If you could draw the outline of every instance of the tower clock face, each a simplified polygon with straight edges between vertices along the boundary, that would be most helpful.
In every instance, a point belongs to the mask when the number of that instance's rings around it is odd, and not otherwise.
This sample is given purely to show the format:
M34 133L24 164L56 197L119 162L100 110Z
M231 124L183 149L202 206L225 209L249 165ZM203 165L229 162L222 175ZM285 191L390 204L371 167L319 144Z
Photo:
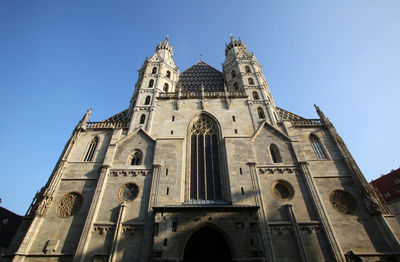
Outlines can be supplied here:
M133 183L127 183L120 188L119 193L119 198L124 201L131 201L135 199L138 195L139 189L137 185Z

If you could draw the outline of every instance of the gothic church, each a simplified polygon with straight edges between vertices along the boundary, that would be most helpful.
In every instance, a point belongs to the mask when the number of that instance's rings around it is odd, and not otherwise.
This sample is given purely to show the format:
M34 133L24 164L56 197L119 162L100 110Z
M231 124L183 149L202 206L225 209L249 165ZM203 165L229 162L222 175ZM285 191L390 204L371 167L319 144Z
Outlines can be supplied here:
M211 261L266 261L270 262L291 261L400 261L399 225L382 199L368 184L347 148L332 124L316 105L318 119L307 119L276 106L260 65L254 54L248 51L245 43L232 37L225 48L225 60L220 71L201 61L181 73L173 60L173 49L168 38L160 43L151 58L146 58L140 71L128 109L100 122L89 122L90 110L83 116L66 145L47 183L36 196L10 248L10 253L2 256L3 261L137 261Z

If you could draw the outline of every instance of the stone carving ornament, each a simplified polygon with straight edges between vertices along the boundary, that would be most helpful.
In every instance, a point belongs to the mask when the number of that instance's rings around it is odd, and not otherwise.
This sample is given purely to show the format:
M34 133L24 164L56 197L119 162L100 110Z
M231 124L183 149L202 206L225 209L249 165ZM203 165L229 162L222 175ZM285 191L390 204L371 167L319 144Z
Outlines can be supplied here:
M119 198L123 201L131 201L135 199L138 195L139 189L137 185L133 183L127 183L122 186L119 191Z
M334 208L339 212L343 214L350 214L354 213L356 206L356 201L353 196L349 193L345 191L341 190L335 190L333 191L332 191L329 197L331 203Z
M56 213L56 215L62 218L66 218L74 215L79 211L81 207L83 202L83 198L82 197L79 193L75 192L70 192L62 197L57 204Z

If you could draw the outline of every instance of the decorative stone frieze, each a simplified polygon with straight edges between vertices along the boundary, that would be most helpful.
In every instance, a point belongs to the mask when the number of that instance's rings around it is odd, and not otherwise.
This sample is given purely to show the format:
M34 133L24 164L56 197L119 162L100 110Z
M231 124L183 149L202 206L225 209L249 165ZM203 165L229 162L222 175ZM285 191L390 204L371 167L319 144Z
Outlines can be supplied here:
M259 167L258 170L260 174L293 174L294 172L299 170L299 168L297 167Z
M111 170L110 172L110 176L115 176L113 177L122 176L129 177L144 176L148 175L150 172L150 170L140 169L142 170Z

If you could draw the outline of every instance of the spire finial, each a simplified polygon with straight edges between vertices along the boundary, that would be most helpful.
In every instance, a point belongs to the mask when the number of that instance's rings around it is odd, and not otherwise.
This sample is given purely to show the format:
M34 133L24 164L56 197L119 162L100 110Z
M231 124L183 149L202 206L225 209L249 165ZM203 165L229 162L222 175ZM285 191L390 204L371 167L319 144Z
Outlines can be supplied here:
M231 42L235 41L234 40L234 37L231 33L230 36Z
M167 34L166 36L165 43L168 43L169 39L169 35Z
M202 56L204 55L200 54L199 57L200 61L202 61Z

